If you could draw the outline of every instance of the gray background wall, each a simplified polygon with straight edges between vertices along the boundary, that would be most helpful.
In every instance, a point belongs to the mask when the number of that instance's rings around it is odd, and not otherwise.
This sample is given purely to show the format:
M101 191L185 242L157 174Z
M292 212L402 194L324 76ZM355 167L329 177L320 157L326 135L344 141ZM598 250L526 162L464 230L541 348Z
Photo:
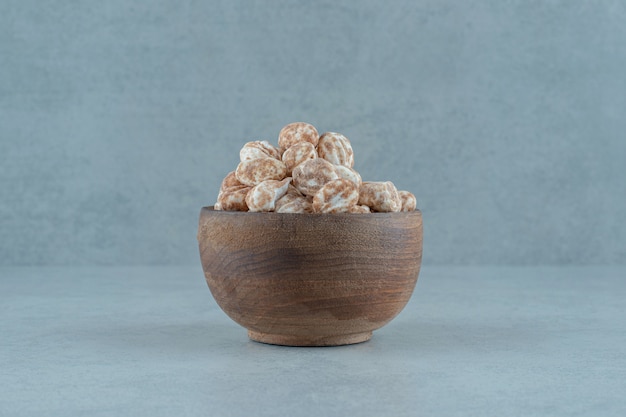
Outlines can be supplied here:
M415 192L425 219L425 263L484 264L626 263L626 109L626 1L349 1L156 1L118 0L82 2L25 0L0 2L0 265L79 264L197 264L195 233L199 208L214 202L221 178L236 165L240 146L248 140L265 139L275 142L280 127L291 121L309 121L323 131L339 131L351 139L356 155L356 167L367 180L393 180L398 187Z

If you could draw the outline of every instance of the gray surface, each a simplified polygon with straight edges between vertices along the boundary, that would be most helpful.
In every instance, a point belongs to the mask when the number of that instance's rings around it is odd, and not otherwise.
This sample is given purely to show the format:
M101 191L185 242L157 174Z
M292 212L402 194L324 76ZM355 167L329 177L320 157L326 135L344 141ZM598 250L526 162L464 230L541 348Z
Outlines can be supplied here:
M0 2L0 265L189 264L196 262L195 231L199 208L214 201L221 178L236 165L238 148L249 139L275 140L279 129L288 122L306 120L323 130L341 131L353 141L358 169L367 180L391 180L416 194L425 215L425 263L451 264L626 263L626 182L624 178L626 115L626 7L624 1L451 1L431 0L319 2L271 1L157 1L117 0L90 2L25 0Z
M406 309L367 343L337 348L286 348L255 343L214 304L199 268L6 268L0 269L0 387L0 416L170 416L174 415L205 416L432 416L485 416L572 415L623 416L626 412L626 315L624 267L535 268L424 267L414 294Z

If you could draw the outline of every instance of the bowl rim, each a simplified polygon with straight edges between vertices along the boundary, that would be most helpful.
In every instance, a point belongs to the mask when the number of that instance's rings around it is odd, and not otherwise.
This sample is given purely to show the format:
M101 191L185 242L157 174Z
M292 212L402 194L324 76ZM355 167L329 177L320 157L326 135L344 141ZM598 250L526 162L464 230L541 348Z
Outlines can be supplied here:
M381 212L359 213L349 213L345 212L339 213L288 213L266 212L235 211L233 210L215 210L213 205L209 206L203 206L201 209L201 213L206 211L214 213L222 213L228 215L244 215L249 216L260 215L265 216L269 215L288 216L317 217L337 216L348 217L369 217L374 216L378 217L385 216L397 216L397 217L417 214L422 215L422 211L418 208L413 211L405 212Z

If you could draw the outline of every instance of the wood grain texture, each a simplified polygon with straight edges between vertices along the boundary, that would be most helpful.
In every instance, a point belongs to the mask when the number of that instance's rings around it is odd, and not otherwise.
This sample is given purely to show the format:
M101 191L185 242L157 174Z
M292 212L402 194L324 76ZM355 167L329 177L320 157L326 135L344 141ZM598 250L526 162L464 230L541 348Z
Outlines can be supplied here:
M422 250L422 217L419 211L403 213L343 214L299 214L214 211L210 206L201 209L198 233L200 255L207 283L216 301L228 316L248 330L251 339L267 343L298 346L327 346L362 342L369 339L372 331L386 324L404 308L414 289L420 269Z

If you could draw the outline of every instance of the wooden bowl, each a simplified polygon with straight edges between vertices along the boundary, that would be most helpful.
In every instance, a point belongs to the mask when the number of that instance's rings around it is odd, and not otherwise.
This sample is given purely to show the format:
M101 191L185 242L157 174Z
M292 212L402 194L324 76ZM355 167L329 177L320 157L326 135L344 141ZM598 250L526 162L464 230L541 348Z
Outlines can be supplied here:
M201 259L207 283L217 303L229 317L247 329L251 340L273 344L295 346L327 346L357 343L369 340L373 331L385 325L403 309L413 292L420 268L422 252L422 212L354 214L296 214L217 211L210 207L203 207L200 214L198 238Z

